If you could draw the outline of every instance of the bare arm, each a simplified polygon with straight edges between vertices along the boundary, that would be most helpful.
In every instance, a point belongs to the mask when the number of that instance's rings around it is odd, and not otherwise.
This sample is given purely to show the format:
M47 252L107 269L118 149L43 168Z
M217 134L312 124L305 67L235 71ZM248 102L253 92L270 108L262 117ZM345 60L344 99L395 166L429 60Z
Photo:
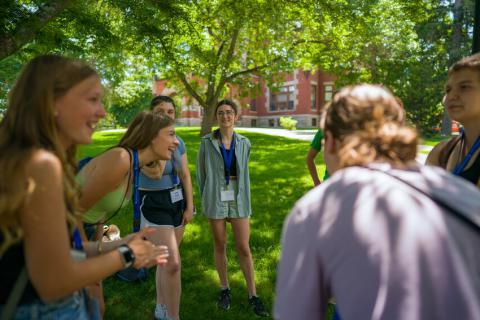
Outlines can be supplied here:
M184 225L188 224L188 222L192 220L193 216L193 193L191 177L188 165L187 153L185 152L182 156L182 169L179 175L182 182L182 186L185 192L186 202L186 208L184 212L183 221Z
M72 293L90 284L97 282L123 268L123 262L120 253L116 250L91 259L77 262L70 257L70 237L66 222L66 209L64 197L62 166L57 157L49 152L41 150L35 153L27 167L27 175L34 182L35 186L20 214L20 220L24 233L25 260L30 280L43 301L52 301ZM138 260L135 266L146 265L150 263L165 263L163 248L157 248L149 242L142 239L143 234L139 234L129 244Z
M66 209L64 201L61 162L52 154L45 151L37 151L28 168L28 174L35 183L35 188L21 213L21 223L25 233L25 248L26 264L31 281L42 299L46 301L57 299L73 292L87 285L98 281L121 268L123 264L119 253L114 251L102 257L75 263L70 256L70 239L66 223Z
M312 148L310 148L307 154L306 161L307 167L312 178L313 182L315 186L319 185L321 182L318 176L317 167L316 169L315 161L314 161L319 152L316 150Z

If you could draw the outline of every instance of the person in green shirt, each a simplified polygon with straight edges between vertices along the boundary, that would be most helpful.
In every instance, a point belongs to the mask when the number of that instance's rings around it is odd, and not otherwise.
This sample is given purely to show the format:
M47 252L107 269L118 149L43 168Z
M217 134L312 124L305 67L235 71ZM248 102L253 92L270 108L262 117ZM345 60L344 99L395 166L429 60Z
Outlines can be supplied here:
M307 166L312 179L315 186L318 186L321 182L318 175L317 169L315 163L315 159L318 154L321 150L322 146L322 141L324 137L322 129L319 129L315 135L311 143L310 148L307 154L306 161ZM329 175L327 170L324 175L323 180L328 179Z

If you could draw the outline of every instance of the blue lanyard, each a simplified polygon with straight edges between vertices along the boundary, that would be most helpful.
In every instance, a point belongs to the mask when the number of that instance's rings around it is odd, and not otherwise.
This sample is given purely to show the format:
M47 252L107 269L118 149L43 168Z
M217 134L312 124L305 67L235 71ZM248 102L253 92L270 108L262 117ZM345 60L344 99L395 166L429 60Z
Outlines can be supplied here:
M77 250L83 250L83 246L82 241L78 227L77 226L74 230L73 235L73 248Z
M138 151L135 149L132 150L133 156L133 171L134 175L133 180L133 200L134 210L133 231L137 233L140 229L140 205L139 182L139 175L140 171L138 155Z
M173 152L172 155L171 163L172 167L172 173L171 177L173 185L174 186L175 186L179 184L179 179L175 166L175 157Z
M474 144L468 153L462 161L462 162L457 165L453 171L453 174L458 176L459 175L464 171L465 167L466 167L473 156L480 147L480 137L477 137L477 138ZM464 142L465 140L465 135L463 131L462 133L462 138Z
M230 149L227 151L223 143L220 132L219 131L220 141L221 143L220 148L223 156L224 166L225 164L226 176L225 174L226 185L229 185L230 177L230 170L234 153L235 143L235 134L233 134L232 139L230 146Z

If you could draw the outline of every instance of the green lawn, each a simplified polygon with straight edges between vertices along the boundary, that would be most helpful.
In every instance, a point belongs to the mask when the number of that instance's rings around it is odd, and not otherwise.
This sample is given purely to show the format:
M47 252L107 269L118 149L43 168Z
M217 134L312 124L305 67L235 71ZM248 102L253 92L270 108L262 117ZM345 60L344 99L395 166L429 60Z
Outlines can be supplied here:
M439 142L450 139L450 138L454 136L449 136L433 135L435 136L423 137L421 139L420 144L425 145L432 146L432 147L438 144Z
M279 243L283 221L295 202L313 186L305 164L305 157L310 143L295 140L253 133L243 133L251 140L252 148L250 164L251 186L253 213L251 220L251 237L250 241L255 265L257 290L270 310L273 304L277 262L279 257L280 249ZM187 226L184 240L181 246L182 266L182 283L183 289L181 305L181 320L198 319L248 319L255 318L248 308L246 288L234 248L230 228L229 233L228 263L230 284L232 291L232 308L226 312L218 310L215 304L219 286L213 260L213 246L208 221L199 213L192 223ZM110 277L104 283L106 302L106 319L152 319L155 302L155 294L154 271L150 269L147 281L141 283L129 284ZM95 134L93 145L82 148L79 152L79 157L97 154L117 142L122 132L101 132ZM199 143L199 128L177 128L177 132L184 140L187 146L190 172L195 178L195 164ZM124 234L131 232L132 208L127 206L112 222L119 225ZM320 155L318 169L321 177L325 168ZM195 206L201 208L194 180Z

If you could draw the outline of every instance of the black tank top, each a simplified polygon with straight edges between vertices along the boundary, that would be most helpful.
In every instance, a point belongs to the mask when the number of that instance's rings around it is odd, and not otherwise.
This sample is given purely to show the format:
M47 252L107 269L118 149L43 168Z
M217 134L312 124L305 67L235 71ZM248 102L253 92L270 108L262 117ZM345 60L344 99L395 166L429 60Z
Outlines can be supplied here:
M460 176L476 185L477 185L480 179L480 153L479 153L476 158L475 160L470 167L459 174L459 176Z
M2 257L0 257L0 304L4 306L15 284L20 273L25 266L25 257L22 241L9 247ZM39 299L39 295L31 283L29 279L19 304L26 304L33 303L34 301ZM3 237L0 233L0 243L3 242Z
M237 176L236 156L234 151L232 159L232 162L230 168L230 176ZM225 177L227 177L228 173L226 166L224 169L225 171ZM224 159L224 163L225 161L223 153L222 154L222 158Z

